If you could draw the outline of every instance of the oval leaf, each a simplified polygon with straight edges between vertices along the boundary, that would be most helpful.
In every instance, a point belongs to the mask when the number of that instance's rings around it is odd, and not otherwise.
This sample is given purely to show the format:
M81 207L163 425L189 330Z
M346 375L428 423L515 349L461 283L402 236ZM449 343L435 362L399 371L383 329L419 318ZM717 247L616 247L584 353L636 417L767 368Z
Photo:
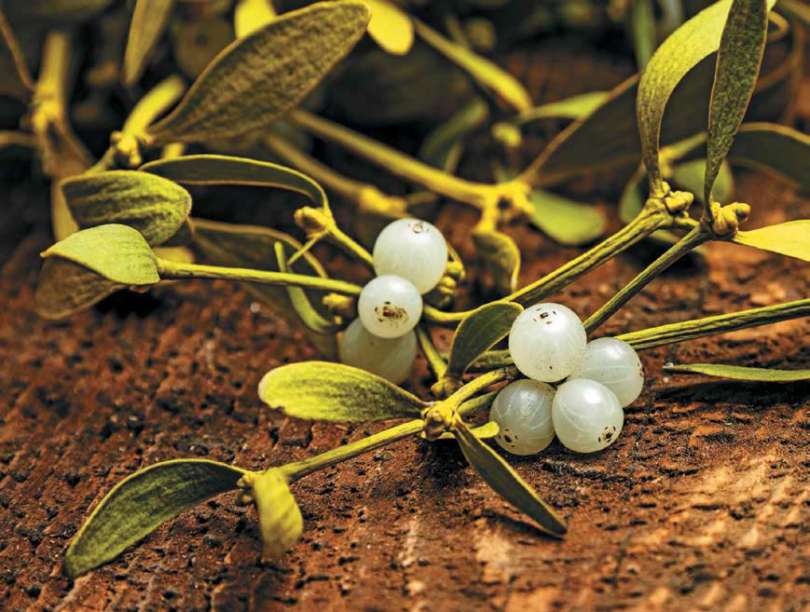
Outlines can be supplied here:
M485 267L492 275L497 291L503 295L511 293L516 289L520 270L521 259L519 249L511 237L499 231L473 231L473 239L476 249L476 254Z
M654 191L660 190L663 179L660 166L659 151L662 122L670 98L682 79L703 60L718 50L732 0L720 0L702 11L686 22L661 44L645 68L638 85L637 112L638 127L641 137L642 157ZM772 7L776 0L768 0L768 8ZM690 112L695 113L695 106L691 105Z
M426 403L384 379L360 369L344 365L327 362L311 361L283 366L270 371L264 376L259 385L259 397L270 406L281 409L289 416L304 419L334 421L368 421L419 416Z
M285 14L254 33L235 41L220 53L198 78L175 110L163 120L148 129L156 144L165 144L172 141L191 142L238 136L269 124L301 100L357 42L365 30L369 17L368 9L361 2L322 2Z
M294 169L277 164L251 159L222 155L200 154L153 161L141 166L141 171L158 175L179 183L194 185L212 185L223 184L281 188L304 195L317 205L328 209L328 199L322 187L308 176Z
M479 98L474 98L443 124L434 129L427 137L420 148L419 157L424 161L433 166L450 172L454 172L462 152L462 143L465 137L484 123L489 115L489 111L485 102Z
M368 27L369 34L381 48L389 53L397 55L403 55L408 53L413 45L414 37L414 27L410 16L400 8L387 0L363 0L371 12L371 18Z
M707 157L704 187L704 203L708 206L711 201L711 192L722 163L731 148L735 135L742 121L752 96L763 58L768 26L768 8L765 0L733 0L723 32L717 57L715 76L710 101L707 143Z
M271 0L238 0L234 9L234 29L237 38L242 38L258 30L277 18L277 15L272 4Z
M705 173L708 162L704 159L695 159L680 164L675 167L672 177L674 183L693 194L701 201L703 197L703 188L705 181ZM713 200L722 204L730 203L733 198L734 188L733 175L728 162L724 160L721 164L712 189L712 196Z
M737 231L733 239L734 242L810 262L810 220L805 219L776 224L749 231Z
M125 225L109 224L82 230L53 245L41 254L43 258L56 257L75 262L111 281L124 285L135 286L155 284L160 280L155 257L147 242L137 230Z
M538 496L534 490L504 459L476 437L463 422L458 422L453 429L462 451L467 460L479 474L496 492L537 523L541 530L553 536L560 537L565 534L567 528L562 518Z
M141 75L154 48L165 30L174 7L174 0L137 0L130 25L125 52L123 70L123 84L129 87L135 84Z
M68 575L74 578L116 557L127 548L145 537L166 521L211 497L237 488L237 483L247 472L243 469L213 461L198 459L180 459L156 464L134 473L118 484L104 497L72 541L66 553L65 564Z
M299 541L303 530L303 518L299 507L289 488L287 481L279 469L272 468L262 473L247 473L243 479L244 484L249 485L257 509L262 543L262 561L270 561L279 558Z
M60 185L72 215L80 227L86 228L111 223L128 225L139 231L150 245L162 244L177 233L186 221L191 209L191 196L184 188L171 181L148 173L136 171L116 170L66 179Z
M605 216L593 206L574 201L546 191L533 190L529 197L529 201L532 206L532 211L529 218L533 225L561 244L576 246L592 242L604 234L607 222Z
M532 107L532 100L523 85L509 73L492 62L478 55L467 49L448 40L419 20L414 20L417 34L428 44L460 68L465 71L478 83L486 89L494 92L517 111L526 111Z
M728 365L720 364L681 364L677 365L665 365L664 370L668 372L701 374L709 376L743 381L766 382L793 382L810 380L810 370L786 370Z
M91 306L125 286L108 280L95 272L71 261L57 257L45 259L39 276L35 296L36 311L40 316L50 319L62 319Z
M735 139L729 154L730 159L777 175L806 190L810 189L810 136L787 126L762 122L743 124Z
M450 357L446 374L459 379L469 366L482 354L489 349L508 334L515 319L523 311L523 307L518 304L510 303L493 303L482 306L462 320L454 335L450 351Z

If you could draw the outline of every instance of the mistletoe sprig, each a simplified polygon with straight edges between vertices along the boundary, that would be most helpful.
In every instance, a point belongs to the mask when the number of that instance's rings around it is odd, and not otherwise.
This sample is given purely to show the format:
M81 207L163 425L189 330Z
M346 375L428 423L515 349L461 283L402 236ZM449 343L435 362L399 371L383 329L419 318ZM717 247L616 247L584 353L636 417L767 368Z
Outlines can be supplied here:
M418 397L379 375L384 360L366 360L366 369L325 361L292 364L269 371L258 386L261 400L295 418L347 422L407 420L366 438L306 459L258 471L200 459L179 459L150 466L126 478L102 499L65 553L67 572L74 577L105 563L179 513L215 495L236 490L256 503L265 558L277 558L297 542L305 525L289 485L314 472L407 437L455 440L469 463L491 487L554 538L565 535L565 522L485 439L494 438L511 452L544 448L555 434L571 449L589 453L613 443L621 427L622 406L634 400L641 387L626 397L581 362L600 339L584 344L592 333L674 262L709 241L726 241L810 261L810 220L798 220L748 231L741 230L751 205L727 200L731 181L726 159L758 164L807 187L810 138L786 126L742 122L747 109L772 87L786 83L788 73L759 76L767 49L784 43L788 25L765 0L720 0L682 24L651 54L656 39L647 35L651 12L631 14L636 54L645 71L608 92L595 92L535 108L522 83L467 46L462 36L448 37L388 0L320 2L280 15L264 0L239 0L231 13L237 35L199 72L180 64L141 97L119 129L109 133L110 148L94 163L67 121L76 44L69 29L55 28L45 38L39 78L31 77L10 24L0 15L3 58L13 68L7 90L29 105L29 131L8 140L34 146L55 183L52 205L56 243L46 250L37 292L37 310L49 319L69 316L124 288L146 289L167 280L225 279L244 282L280 315L302 326L325 356L335 352L335 340L359 311L361 340L385 354L362 302L372 286L332 277L311 250L317 242L327 241L373 270L379 258L337 223L327 192L336 194L377 221L411 217L417 205L444 197L475 207L480 219L471 233L481 265L491 272L502 297L467 311L452 310L453 298L465 275L465 265L445 241L434 279L416 291L421 319L391 298L385 306L410 318L408 358L396 383L407 377L418 344L436 378L430 401ZM366 31L399 62L411 61L415 38L434 50L436 65L463 74L477 87L458 112L430 135L416 158L330 120L301 103L349 53ZM563 244L591 244L604 234L605 219L591 207L547 190L572 176L601 168L642 161L621 199L621 214L627 225L544 276L518 288L520 251L501 225L522 218ZM226 224L193 216L192 186L244 185L291 192L308 201L293 212L303 240L273 228ZM648 237L668 245L661 255L583 322L564 307L535 304ZM597 446L576 443L574 427L555 418L531 444L508 439L516 427L510 399L530 386L533 410L556 414L583 400L573 384L584 379L611 405L611 423ZM810 314L810 298L784 304L686 321L623 334L616 338L632 360L638 350ZM505 167L495 182L461 179L454 171L469 136L487 126L509 161L519 152L523 132L549 117L573 120L526 168ZM173 2L136 1L121 66L125 87L140 87L174 19L181 30L187 18ZM419 187L419 191L399 197L332 169L306 150L307 135L338 145ZM709 363L667 367L671 369L750 380L791 381L808 377L806 371L784 372ZM566 341L539 361L546 367L569 364L549 376L526 360L525 337L540 347L554 328ZM75 2L71 11L52 7L49 17L92 20L111 3ZM455 329L449 354L443 355L433 343L432 329L441 326ZM512 333L526 322L557 325L530 337ZM475 428L469 417L492 406L491 420ZM509 351L494 348L509 335ZM583 378L560 382L576 370ZM689 214L696 199L701 213Z

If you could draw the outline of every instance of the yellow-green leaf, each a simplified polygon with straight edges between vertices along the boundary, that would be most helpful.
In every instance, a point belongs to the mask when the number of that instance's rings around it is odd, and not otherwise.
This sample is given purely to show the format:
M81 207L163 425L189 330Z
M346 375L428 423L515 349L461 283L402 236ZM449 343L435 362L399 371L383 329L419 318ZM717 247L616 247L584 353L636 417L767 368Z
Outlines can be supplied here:
M345 1L341 2L322 2L285 14L254 33L236 41L223 50L197 79L178 106L169 116L148 130L156 145L176 141L191 142L233 137L267 126L302 99L354 45L364 32L369 18L368 9L360 2Z
M534 520L544 532L559 537L564 535L567 528L562 518L540 498L533 488L501 457L475 436L463 422L459 422L453 429L462 451L466 459L486 482L500 495L522 512Z
M533 208L529 218L532 224L558 242L565 245L579 245L586 244L595 240L604 234L607 222L605 217L595 206L580 203L546 191L533 190L529 197L529 201Z
M44 260L39 276L35 296L36 311L40 316L50 319L62 319L91 306L125 286L111 281L81 265L65 259L55 257Z
M516 317L523 311L523 307L515 303L493 303L482 306L462 320L454 335L450 351L450 357L446 374L459 379L469 366L483 353L489 349L508 334Z
M655 50L657 39L655 17L651 0L633 0L630 12L630 27L632 35L633 46L636 58L636 62L640 70L645 67Z
M419 20L414 20L417 34L426 42L449 60L465 71L477 82L486 89L495 93L517 111L526 111L532 107L532 102L528 93L521 83L510 74L489 60L478 55L466 48L450 41Z
M783 383L810 380L810 370L786 370L728 365L720 364L680 364L676 365L664 365L664 371L678 373L691 373L735 380L761 382L778 382Z
M734 242L810 262L810 219L792 221L768 226L748 231L737 231L733 239Z
M79 231L56 243L42 253L42 257L66 259L97 273L108 280L122 285L141 286L155 284L160 280L155 257L147 242L138 231L126 225L108 224Z
M694 194L699 201L703 201L703 187L705 183L705 173L708 162L704 159L695 159L677 165L673 172L672 179L676 185ZM712 197L714 201L724 204L731 202L734 192L734 184L733 175L728 163L725 159L721 164L712 191Z
M234 9L234 29L237 38L242 38L254 32L263 27L275 19L277 15L273 6L271 0L238 0Z
M252 159L222 155L200 154L153 161L141 166L140 170L161 176L176 182L192 185L211 185L224 184L281 188L299 193L310 199L314 204L328 209L328 200L323 188L307 175L286 166Z
M810 136L787 126L776 124L760 122L742 124L729 153L729 159L776 175L806 190L810 189Z
M74 578L113 559L130 546L141 540L166 521L211 497L237 488L237 483L247 472L240 468L213 461L198 459L180 459L156 464L136 472L119 483L104 497L73 539L66 553L65 566L68 574Z
M704 187L704 202L707 207L710 203L713 185L722 164L732 145L736 133L742 121L754 90L764 53L768 24L768 8L765 0L733 0L723 32L717 57L715 76L711 95L707 139L707 157Z
M427 137L420 148L419 157L430 165L450 172L454 172L462 152L462 141L470 133L479 127L487 120L489 113L486 103L480 98L476 97L466 104L460 110L444 123L435 128Z
M601 91L594 91L551 102L529 109L520 113L511 121L517 125L526 126L543 119L580 119L589 115L604 103L609 97L609 92Z
M511 237L499 231L479 231L473 231L472 237L476 248L476 255L490 273L496 288L498 292L504 295L511 293L516 289L520 270L521 260L519 249Z
M124 58L123 73L123 83L129 87L135 84L140 77L154 48L165 30L172 12L175 0L137 0L135 6L130 26Z
M414 27L410 16L402 9L388 0L363 0L370 10L371 18L368 27L369 34L382 49L394 55L403 55L408 53L413 45L414 37Z
M288 286L286 288L289 299L292 306L301 321L306 328L316 333L321 334L336 333L337 329L334 323L324 317L311 303L305 291L301 287ZM287 262L287 257L285 253L285 244L280 241L275 243L275 253L279 272L290 272Z
M660 45L643 72L638 86L637 113L638 128L641 136L642 157L654 192L660 190L663 179L660 166L659 151L662 122L671 96L684 77L703 60L718 50L732 0L720 0L688 20ZM768 0L768 8L773 6L775 0ZM694 104L689 112L696 113Z
M137 171L116 170L92 174L82 175L62 181L61 188L72 215L81 228L86 228L111 223L128 225L139 231L150 245L159 245L175 235L186 221L191 209L192 202L190 194L181 186L171 181L153 174Z
M0 67L3 77L0 81L0 95L10 96L25 102L30 100L34 85L26 63L13 31L4 14L0 10Z
M328 362L311 361L282 366L269 371L262 379L259 385L259 397L272 408L280 408L286 415L302 419L336 421L370 421L419 416L421 411L427 404L415 396L380 377L360 369L345 365Z
M244 484L249 486L257 509L262 543L262 561L268 561L278 559L299 541L303 530L303 518L299 507L289 488L287 481L282 472L275 467L264 472L246 474L242 479Z

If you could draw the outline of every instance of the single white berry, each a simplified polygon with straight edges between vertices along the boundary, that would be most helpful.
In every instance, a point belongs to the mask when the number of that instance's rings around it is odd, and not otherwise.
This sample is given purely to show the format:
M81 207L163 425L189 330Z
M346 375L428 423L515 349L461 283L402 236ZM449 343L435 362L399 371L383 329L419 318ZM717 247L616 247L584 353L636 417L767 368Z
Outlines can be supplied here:
M536 381L523 379L513 382L502 389L495 398L490 413L490 419L498 424L500 429L495 439L500 446L511 453L518 455L530 455L538 453L547 447L554 438L551 409L555 391L550 385Z
M642 390L644 382L643 366L635 350L627 343L615 338L606 337L593 340L587 344L584 357L571 374L571 378L582 378L594 380L601 383L610 389L617 397L621 406L627 406L637 399Z
M339 358L342 363L363 369L382 377L395 384L399 384L403 382L409 377L417 351L417 341L415 332L411 330L401 337L388 339L375 336L367 331L359 318L354 320L342 334L338 342L338 350Z
M622 430L624 418L624 412L614 393L599 382L586 379L571 379L558 387L552 404L552 418L556 436L566 448L578 453L591 453L604 449L615 441Z
M552 382L562 380L572 372L584 355L587 339L585 330L578 316L567 307L554 303L541 303L528 308L515 319L510 332L508 343L511 356L517 368L527 377L544 382Z
M447 245L441 232L431 223L413 218L403 218L395 221L386 226L378 236L373 249L373 266L378 275L392 274L407 279L416 287L420 294L426 294L438 284L444 273L447 265L448 253Z
M422 298L415 286L407 280L393 275L383 275L373 279L362 289L358 301L358 313L363 325L368 332L381 338L398 338L411 331L418 323L422 313Z

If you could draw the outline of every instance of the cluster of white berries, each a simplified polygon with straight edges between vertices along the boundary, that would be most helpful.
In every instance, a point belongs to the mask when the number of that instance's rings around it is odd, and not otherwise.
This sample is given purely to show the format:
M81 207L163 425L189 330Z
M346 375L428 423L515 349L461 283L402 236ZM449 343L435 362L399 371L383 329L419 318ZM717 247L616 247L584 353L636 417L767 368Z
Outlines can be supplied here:
M509 351L516 366L529 379L513 382L500 391L491 408L490 419L498 423L500 430L496 440L502 448L519 455L533 455L546 448L556 436L565 447L580 454L600 451L613 443L621 432L624 420L623 408L631 403L640 395L644 380L643 368L635 350L628 344L615 338L602 338L588 342L583 324L574 312L561 304L545 303L527 308L514 322L509 335ZM564 380L555 390L549 383Z
M411 218L405 218L392 222L379 234L373 249L373 264L377 276L365 285L358 299L358 318L349 325L339 342L339 358L343 363L364 369L399 384L409 376L417 351L417 342L414 330L422 314L422 295L429 292L439 283L447 267L448 251L444 237L438 229L428 222Z

